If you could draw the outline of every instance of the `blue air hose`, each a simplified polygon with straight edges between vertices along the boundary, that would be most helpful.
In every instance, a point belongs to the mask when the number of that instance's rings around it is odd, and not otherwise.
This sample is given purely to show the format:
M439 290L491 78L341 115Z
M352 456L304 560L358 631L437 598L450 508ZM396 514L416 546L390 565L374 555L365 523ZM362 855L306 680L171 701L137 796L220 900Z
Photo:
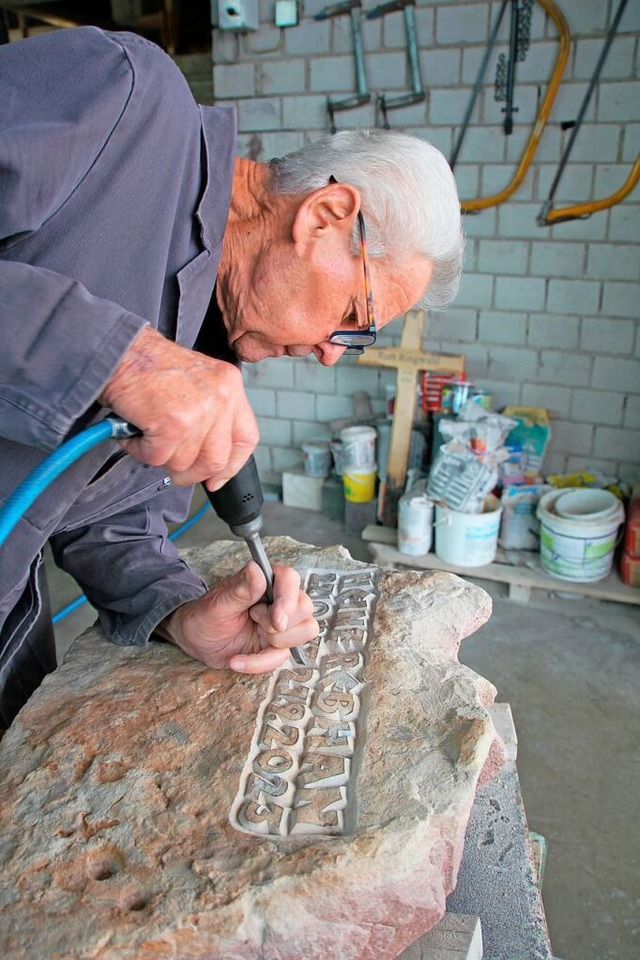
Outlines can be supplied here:
M11 495L0 510L0 547L2 545L20 519L42 492L66 469L90 449L107 439L123 439L140 434L138 428L121 419L111 417L86 429L62 445L33 470Z
M0 547L2 545L20 519L42 492L65 470L85 453L100 443L108 439L123 439L140 434L138 428L119 418L110 417L105 420L86 429L68 441L55 451L32 471L12 494L0 510ZM170 541L176 539L197 523L210 508L207 503L169 536ZM58 622L87 601L83 594L74 600L53 616L53 624Z

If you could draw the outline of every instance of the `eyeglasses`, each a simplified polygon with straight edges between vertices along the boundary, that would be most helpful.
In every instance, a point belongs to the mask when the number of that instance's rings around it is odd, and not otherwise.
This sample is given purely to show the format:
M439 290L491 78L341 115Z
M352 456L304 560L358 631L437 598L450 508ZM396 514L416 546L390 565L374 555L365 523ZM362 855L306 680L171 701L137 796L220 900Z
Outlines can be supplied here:
M360 245L364 276L364 282L367 322L367 328L358 330L336 330L327 338L330 343L346 347L345 355L363 355L365 347L373 345L377 335L372 296L366 244L366 234L364 220L359 210L357 216L360 234ZM338 183L335 177L329 176L329 183Z

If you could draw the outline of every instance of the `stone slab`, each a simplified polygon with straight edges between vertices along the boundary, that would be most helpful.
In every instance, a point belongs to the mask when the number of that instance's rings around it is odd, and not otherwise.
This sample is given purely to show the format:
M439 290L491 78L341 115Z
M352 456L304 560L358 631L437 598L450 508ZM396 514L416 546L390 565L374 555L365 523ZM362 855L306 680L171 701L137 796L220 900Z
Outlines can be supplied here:
M146 650L110 645L95 627L74 642L62 667L46 679L0 743L0 954L15 960L329 960L391 960L439 922L456 881L467 823L478 785L499 770L505 756L489 713L495 688L456 660L460 641L489 618L491 599L479 588L447 573L387 572L353 561L343 549L319 550L282 538L265 540L271 559L296 566L306 578L322 631L316 644L306 644L307 669L289 662L277 675L254 677L207 669L167 643L153 642ZM189 562L210 582L235 570L246 560L245 544L223 542L188 553Z

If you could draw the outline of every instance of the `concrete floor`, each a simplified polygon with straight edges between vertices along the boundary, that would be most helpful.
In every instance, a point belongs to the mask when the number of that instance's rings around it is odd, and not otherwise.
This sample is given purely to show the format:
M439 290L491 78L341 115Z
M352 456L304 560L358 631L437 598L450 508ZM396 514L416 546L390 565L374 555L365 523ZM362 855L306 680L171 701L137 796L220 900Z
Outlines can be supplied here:
M461 645L460 659L497 686L498 700L511 703L519 739L518 768L530 828L547 838L548 852L543 894L554 955L563 960L630 960L640 956L640 838L638 827L640 784L638 741L640 730L640 608L536 590L527 605L508 600L504 585L477 580L495 599L491 621ZM265 535L287 535L315 545L344 544L356 559L371 560L365 543L322 514L265 503ZM210 513L177 542L185 548L228 537L227 528ZM95 619L87 604L58 624L56 637L61 650ZM52 570L51 583L53 610L58 610L78 593L76 586L64 575Z

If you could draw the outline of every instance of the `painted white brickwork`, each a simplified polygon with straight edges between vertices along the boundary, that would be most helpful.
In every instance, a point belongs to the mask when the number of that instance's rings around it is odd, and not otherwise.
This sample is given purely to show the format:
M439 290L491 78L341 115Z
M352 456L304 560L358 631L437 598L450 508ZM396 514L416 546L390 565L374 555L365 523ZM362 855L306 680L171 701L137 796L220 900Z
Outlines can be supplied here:
M429 318L425 348L466 353L469 373L478 385L493 392L498 404L519 403L549 407L553 420L553 436L547 468L558 471L593 464L635 483L640 479L640 187L617 206L584 219L542 228L536 223L569 133L598 57L616 3L557 0L571 31L571 50L562 86L530 169L518 191L503 204L464 218L468 245L465 276L458 299L446 313ZM356 92L349 16L318 22L312 16L328 4L319 0L298 0L299 26L280 32L273 24L273 0L260 0L261 30L244 38L213 31L214 93L217 102L236 105L239 121L239 154L263 161L295 149L327 131L326 95L340 99ZM368 390L378 412L384 409L385 385L395 380L392 372L357 367L349 359L327 370L312 360L269 360L244 371L249 395L263 432L257 460L264 475L276 475L301 460L300 443L323 433L329 419L349 415L353 391ZM474 0L416 0L415 17L422 77L428 94L424 103L390 112L390 125L428 139L450 157L499 3ZM640 147L639 3L628 4L555 199L558 206L612 193L623 184ZM503 135L501 104L493 100L493 81L498 53L507 51L508 12L455 170L462 199L492 195L506 187L522 155L557 52L556 29L534 1L530 47L526 60L517 66L514 134ZM399 12L368 22L363 15L376 4L363 0L362 33L369 90L393 96L409 89L403 16ZM371 104L335 115L339 127L375 125L375 106ZM399 342L399 322L386 329L381 342Z

